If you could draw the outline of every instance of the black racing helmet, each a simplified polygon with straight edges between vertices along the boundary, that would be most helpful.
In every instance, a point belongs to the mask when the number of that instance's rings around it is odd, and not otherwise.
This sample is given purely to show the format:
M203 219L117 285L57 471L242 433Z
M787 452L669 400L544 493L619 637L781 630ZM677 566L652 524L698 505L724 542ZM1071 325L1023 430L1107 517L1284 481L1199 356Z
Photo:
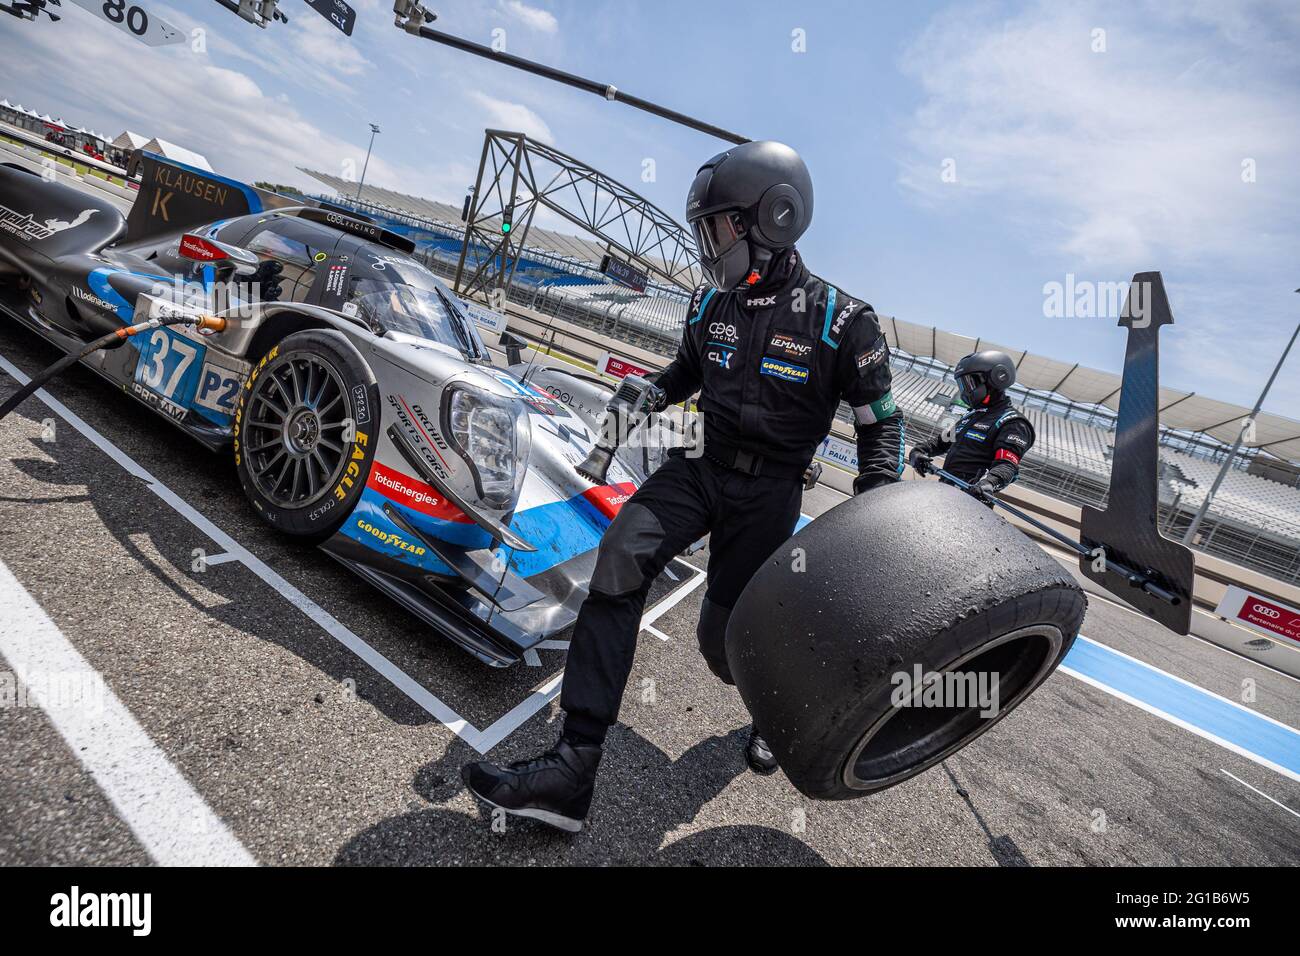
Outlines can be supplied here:
M775 254L794 245L810 225L813 209L813 187L807 168L795 149L772 140L746 143L715 156L699 168L688 195L686 216L693 229L702 265L714 286L723 291L758 282Z
M963 402L973 408L986 405L1006 391L1016 380L1015 364L1007 353L996 350L986 350L966 355L955 366L954 375L959 385Z

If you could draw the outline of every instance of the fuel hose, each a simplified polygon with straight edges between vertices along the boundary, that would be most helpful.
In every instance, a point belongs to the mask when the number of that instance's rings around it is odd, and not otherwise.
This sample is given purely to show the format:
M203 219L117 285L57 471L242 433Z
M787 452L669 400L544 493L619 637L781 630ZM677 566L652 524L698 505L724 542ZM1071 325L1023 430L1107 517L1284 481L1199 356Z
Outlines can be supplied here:
M134 335L164 326L191 325L198 329L217 332L224 331L227 326L227 318L207 315L173 314L154 318L115 330L91 342L78 351L67 354L35 376L0 405L0 421L36 391L75 363L102 349L119 346Z

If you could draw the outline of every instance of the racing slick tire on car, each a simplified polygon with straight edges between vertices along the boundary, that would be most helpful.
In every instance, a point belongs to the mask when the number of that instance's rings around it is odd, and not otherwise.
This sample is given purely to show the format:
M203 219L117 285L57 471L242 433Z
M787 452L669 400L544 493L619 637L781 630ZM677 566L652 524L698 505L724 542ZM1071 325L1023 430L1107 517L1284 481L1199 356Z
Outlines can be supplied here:
M258 361L241 391L236 413L234 447L237 470L245 492L263 519L272 526L300 538L318 542L334 532L353 509L365 486L374 456L380 409L377 379L357 349L338 331L312 329L290 334Z
M889 788L921 772L965 746L1009 713L1052 673L1076 638L1086 610L1086 596L1067 571L1029 538L968 495L936 482L907 481L877 489L844 502L789 539L750 581L733 610L727 633L727 655L736 686L788 778L804 794L815 799L851 799Z

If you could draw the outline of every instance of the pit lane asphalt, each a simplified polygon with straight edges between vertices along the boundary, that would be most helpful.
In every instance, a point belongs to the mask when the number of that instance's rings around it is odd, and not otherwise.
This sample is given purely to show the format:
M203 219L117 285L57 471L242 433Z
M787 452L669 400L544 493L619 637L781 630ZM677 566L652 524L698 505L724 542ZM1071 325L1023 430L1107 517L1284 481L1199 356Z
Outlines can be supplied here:
M514 819L499 833L464 790L457 770L475 752L240 563L192 571L193 551L212 542L35 398L0 425L0 558L74 646L99 672L149 736L257 861L266 864L590 863L763 864L1295 864L1300 858L1300 819L1226 776L1224 770L1293 809L1300 808L1300 784L1060 672L1021 708L945 765L870 799L825 805L806 800L780 775L763 779L746 771L741 754L747 717L735 692L718 684L696 652L693 632L701 591L693 591L654 622L667 642L644 630L619 725L611 734L589 827L574 838ZM562 652L542 651L541 666L491 671L437 638L322 554L297 546L261 525L244 499L228 456L212 456L80 367L52 384L49 391L78 416L476 727L489 725L562 667ZM150 856L41 709L0 709L0 863L148 863ZM1255 709L1293 727L1300 721L1300 683L1201 642L1169 634L1133 615L1094 598L1083 633L1218 694L1239 700L1243 679L1256 681ZM551 703L490 752L499 761L531 755L554 741L559 711ZM58 355L25 330L0 322L0 353L30 376ZM805 497L805 512L814 516L842 499L820 488ZM55 421L54 441L41 437L46 419ZM708 550L685 559L702 569ZM652 601L674 586L664 580ZM14 387L0 376L0 396Z

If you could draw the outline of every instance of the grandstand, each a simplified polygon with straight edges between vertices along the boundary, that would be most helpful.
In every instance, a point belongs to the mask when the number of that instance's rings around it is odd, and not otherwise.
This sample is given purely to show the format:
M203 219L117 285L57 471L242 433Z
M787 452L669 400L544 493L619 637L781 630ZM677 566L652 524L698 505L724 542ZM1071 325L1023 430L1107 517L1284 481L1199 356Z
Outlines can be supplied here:
M892 353L896 400L906 419L910 442L927 440L958 412L951 405L956 389L950 369L961 356L983 348L1002 348L1016 361L1018 380L1012 394L1038 432L1035 447L1024 459L1021 482L1032 489L1077 504L1106 505L1121 376L882 315L882 326ZM605 250L590 240L534 227L516 266L509 301L537 313L562 319L604 336L668 356L676 351L689 299L680 288L653 283L643 294L613 282L597 270ZM1246 472L1255 456L1270 456L1282 462L1300 462L1300 422L1269 413L1257 417L1254 440L1244 443L1200 530L1195 547L1293 583L1300 583L1300 488ZM1160 525L1167 535L1180 538L1214 482L1224 456L1250 410L1193 393L1161 388L1161 428ZM465 238L458 208L366 185L356 200L356 185L329 175L303 170L339 193L328 199L380 218L417 242L418 253L432 269L451 279ZM492 254L483 248L470 250L469 258ZM839 420L849 423L849 410L841 407Z

